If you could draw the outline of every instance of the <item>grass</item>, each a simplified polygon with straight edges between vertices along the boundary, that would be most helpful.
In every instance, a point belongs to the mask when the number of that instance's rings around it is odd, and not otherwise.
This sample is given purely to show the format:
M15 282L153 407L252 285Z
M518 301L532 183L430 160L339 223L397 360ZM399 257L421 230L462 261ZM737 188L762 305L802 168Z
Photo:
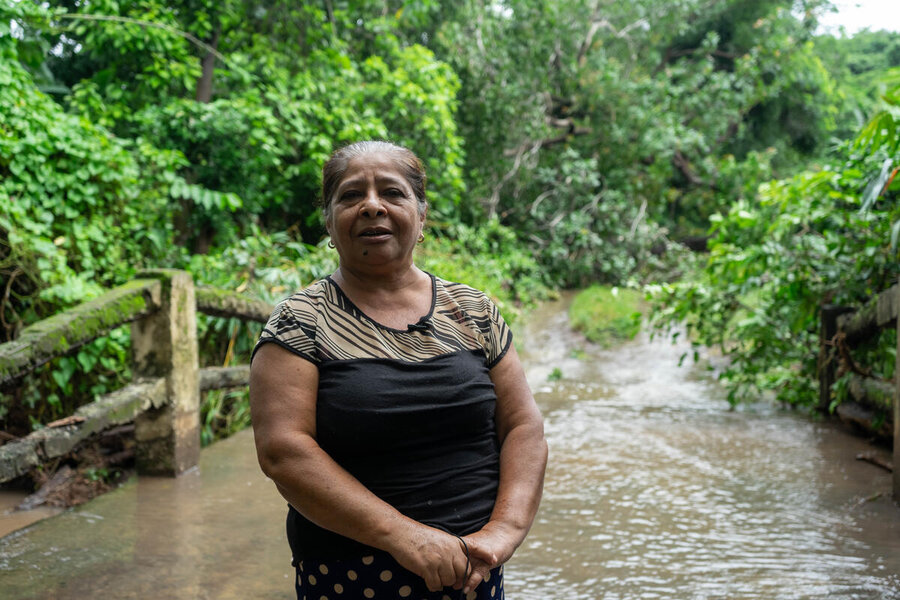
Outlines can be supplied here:
M569 309L570 322L574 328L582 333L591 341L606 347L632 339L640 331L642 316L642 295L636 290L595 285L580 292L576 295Z

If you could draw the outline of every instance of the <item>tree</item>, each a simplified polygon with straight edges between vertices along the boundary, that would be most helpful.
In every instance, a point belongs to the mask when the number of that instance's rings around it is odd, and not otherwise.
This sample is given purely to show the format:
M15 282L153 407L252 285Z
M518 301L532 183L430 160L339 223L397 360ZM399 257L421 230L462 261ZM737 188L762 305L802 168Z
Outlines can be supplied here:
M736 203L712 218L709 262L696 276L658 290L656 316L663 325L685 324L695 345L718 346L730 360L722 375L729 385L732 403L767 392L788 403L813 407L817 401L817 367L819 314L823 304L858 305L895 283L900 275L900 206L897 201L900 190L900 130L897 113L900 106L900 70L881 74L890 91L883 97L884 109L878 112L853 141L845 142L828 157L831 166L805 171L793 177L761 185L757 197ZM891 358L878 368L878 376L892 378L896 338L882 340L878 356Z
M776 167L789 168L800 157L819 153L833 123L828 101L834 87L809 43L817 2L806 3L806 13L797 18L788 0L757 2L734 0L719 3L642 1L630 3L593 2L585 0L557 3L516 0L493 5L471 0L435 30L433 48L461 74L460 126L466 141L470 187L489 215L495 214L539 247L548 264L570 285L599 278L616 280L653 259L650 250L662 243L661 225L681 239L704 231L709 214L753 189L756 176L766 176L774 157Z

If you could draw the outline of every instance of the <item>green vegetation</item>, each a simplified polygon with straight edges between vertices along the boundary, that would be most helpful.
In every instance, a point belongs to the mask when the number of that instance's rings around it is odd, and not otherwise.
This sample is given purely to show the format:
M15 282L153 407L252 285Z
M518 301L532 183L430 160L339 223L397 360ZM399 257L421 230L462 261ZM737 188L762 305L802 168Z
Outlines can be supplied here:
M656 296L663 309L656 314L662 324L685 323L695 344L720 346L731 360L723 376L730 384L731 401L758 397L761 391L771 391L780 401L800 405L812 405L816 399L819 310L824 303L854 305L893 285L900 274L900 206L897 202L900 180L895 180L900 158L900 69L887 72L885 80L894 84L882 98L883 106L855 140L845 143L830 154L831 164L810 170L789 179L762 184L755 199L738 202L711 219L710 256L703 270L686 280L658 288ZM883 335L876 355L892 358L896 350L895 338Z
M388 138L408 146L425 159L429 175L429 231L419 259L423 269L488 290L509 318L556 287L656 284L657 326L684 322L697 343L721 345L729 357L733 400L770 389L787 402L809 404L819 306L826 302L857 302L897 279L897 191L900 35L868 32L847 39L815 35L817 14L828 7L826 0L639 0L632 2L506 0L502 2L414 0L245 1L227 0L62 0L52 3L0 0L0 342L18 339L24 327L130 280L141 267L170 267L190 270L198 284L234 289L273 303L334 269L316 200L322 163L335 147L364 138ZM19 435L128 380L128 332L123 328L52 362L0 398L0 429ZM199 322L202 365L245 363L258 333L256 325L205 317ZM208 395L205 440L247 422L239 394Z
M575 329L581 332L591 341L606 347L634 338L640 330L642 319L642 294L632 289L594 285L580 292L575 296L569 309L570 322Z

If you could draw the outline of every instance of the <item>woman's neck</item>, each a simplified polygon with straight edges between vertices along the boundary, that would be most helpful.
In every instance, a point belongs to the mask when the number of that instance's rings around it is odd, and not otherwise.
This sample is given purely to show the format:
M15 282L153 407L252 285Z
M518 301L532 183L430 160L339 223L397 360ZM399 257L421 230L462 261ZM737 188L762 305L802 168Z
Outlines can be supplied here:
M414 263L402 269L394 269L385 273L349 268L345 265L340 265L331 278L345 289L357 290L368 293L375 292L395 292L418 285L427 277Z
M433 289L430 277L413 265L403 273L393 272L389 278L367 272L361 274L342 266L332 276L332 280L355 305L368 317L381 325L396 329L403 329L429 315L433 305Z

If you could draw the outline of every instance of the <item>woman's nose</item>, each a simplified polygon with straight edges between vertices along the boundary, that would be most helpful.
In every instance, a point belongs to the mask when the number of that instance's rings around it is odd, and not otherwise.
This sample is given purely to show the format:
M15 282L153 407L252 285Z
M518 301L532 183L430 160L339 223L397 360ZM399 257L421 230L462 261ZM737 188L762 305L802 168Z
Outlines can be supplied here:
M380 198L374 191L370 191L366 196L360 207L360 212L362 215L370 218L378 216L382 216L385 214L385 210Z

